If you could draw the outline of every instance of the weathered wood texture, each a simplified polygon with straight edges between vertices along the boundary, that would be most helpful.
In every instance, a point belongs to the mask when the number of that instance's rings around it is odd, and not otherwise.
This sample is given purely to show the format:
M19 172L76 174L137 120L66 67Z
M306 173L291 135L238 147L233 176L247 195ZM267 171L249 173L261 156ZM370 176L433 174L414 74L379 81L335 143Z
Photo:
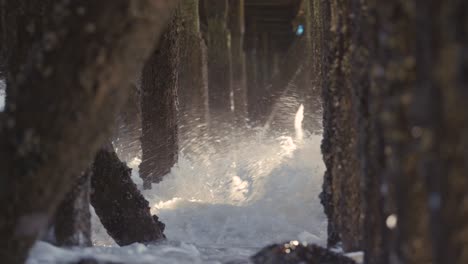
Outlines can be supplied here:
M2 44L0 48L0 71L3 72L7 86L7 102L13 102L16 95L17 91L13 90L13 84L16 80L25 78L22 72L26 66L26 60L36 51L38 47L32 44L42 38L46 21L43 16L50 14L51 0L40 1L26 0L11 1L3 0L0 3L1 7L0 12L1 19L0 30L0 40ZM7 104L6 108L12 106Z
M57 209L55 216L54 227L55 240L58 246L92 246L91 235L91 215L89 207L90 205L90 183L91 173L88 169L79 177L69 193L65 197Z
M376 42L377 19L374 6L368 1L364 1L358 6L359 10L352 25L358 25L359 29L356 33L354 39L355 52L351 53L351 59L354 65L351 72L354 76L354 97L355 107L358 114L356 121L359 127L358 142L358 155L360 159L361 171L362 202L364 218L362 249L365 253L365 263L376 263L383 264L390 263L387 238L390 231L386 225L385 203L384 198L388 184L384 184L383 173L386 164L384 151L385 147L382 128L380 121L380 114L384 105L382 94L382 90L377 87L377 83L372 77L372 72L376 51Z
M466 34L467 30L468 6L464 1L408 1L403 3L396 0L383 3L374 3L378 19L376 36L377 50L373 77L384 103L380 117L385 148L384 188L388 190L386 197L386 214L398 219L397 226L393 228L386 239L389 241L390 255L405 263L464 263L468 262L467 207L465 201L468 197L466 173L467 147L466 143L468 118L466 108L466 91L467 81L461 72L466 72L467 60L465 55L468 45Z
M419 33L416 41L418 48L416 55L416 62L418 66L418 84L415 88L412 106L410 112L412 116L412 135L419 141L419 151L423 153L423 157L418 163L419 172L428 184L428 202L431 215L431 230L435 263L452 263L457 264L468 263L468 118L468 77L468 2L457 0L453 1L431 1L427 2L415 1L415 9L419 14L415 21L419 26Z
M321 32L322 38L319 38L318 43L322 43L320 52L322 55L320 62L320 67L314 68L314 70L321 71L316 75L320 76L322 90L323 112L323 140L321 145L321 149L326 169L323 180L323 184L322 191L320 195L320 199L328 219L328 226L327 230L328 238L328 245L334 245L340 241L340 236L338 230L338 223L336 219L336 209L333 203L333 189L332 187L334 179L329 168L333 167L332 148L330 138L336 137L334 131L329 124L334 117L333 112L328 109L333 109L333 95L325 88L330 86L329 72L331 63L333 56L329 45L324 46L331 41L330 22L331 24L331 6L329 2L314 1L314 6L319 6L317 10L318 15L314 16L313 22L318 28L317 32Z
M38 44L38 52L31 56L22 72L23 76L9 86L18 93L7 102L11 107L7 107L5 121L0 128L0 212L0 258L3 263L23 263L30 248L40 233L47 225L49 219L64 196L69 190L81 171L85 169L104 140L110 136L110 127L119 108L127 98L128 86L124 84L134 77L154 46L169 15L168 11L177 1L160 1L148 0L128 1L124 0L98 1L85 0L81 1L57 1L54 9L57 13L46 18L48 26L43 40Z
M323 150L327 171L322 196L330 223L330 237L335 243L341 240L346 250L351 240L346 239L346 233L353 230L344 220L352 222L359 219L363 209L351 211L355 203L349 204L350 192L359 192L357 183L348 182L354 178L356 166L361 180L364 213L363 244L367 263L467 263L467 208L464 202L468 196L466 174L467 147L466 143L468 118L465 103L467 82L462 73L466 68L467 30L467 4L462 1L429 2L417 1L370 1L331 1L330 31L323 36L331 42L329 54L331 63L328 90L324 91L324 138ZM360 163L349 162L347 154L355 150ZM335 168L339 165L345 168L347 178L340 177ZM336 194L349 200L340 202ZM339 126L332 123L340 119ZM338 146L340 152L333 151ZM355 145L351 148L350 141Z
M361 249L362 231L362 217L361 190L360 186L361 175L357 153L357 137L358 129L356 121L357 116L356 109L356 102L352 99L355 87L354 78L352 71L354 61L351 60L354 51L355 37L359 29L349 26L353 23L351 13L359 12L358 3L336 0L330 2L330 14L329 51L332 56L330 61L328 86L323 87L324 107L324 117L323 121L324 133L324 139L322 145L322 150L327 170L325 174L323 200L329 221L329 246L333 246L341 240L344 250L349 251Z
M145 188L150 190L152 182L157 183L161 181L177 161L178 155L177 91L178 81L177 82L179 59L179 35L178 31L179 25L179 16L178 14L173 17L169 26L162 37L159 48L155 50L143 68L141 82L142 135L141 139L142 149L142 161L139 167L140 177L143 179Z
M92 187L91 202L101 222L106 229L109 235L115 240L118 245L123 246L138 242L143 243L154 242L165 238L163 233L165 225L158 221L157 217L151 215L148 201L145 199L131 179L131 169L127 167L124 163L120 161L111 144L107 143L97 154L92 167L92 177L91 181Z

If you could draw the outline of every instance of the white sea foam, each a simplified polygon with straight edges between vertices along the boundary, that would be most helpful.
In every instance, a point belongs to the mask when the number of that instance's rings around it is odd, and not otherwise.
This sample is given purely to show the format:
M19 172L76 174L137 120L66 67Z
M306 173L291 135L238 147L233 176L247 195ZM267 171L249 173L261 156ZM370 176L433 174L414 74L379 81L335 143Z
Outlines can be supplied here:
M106 260L117 260L126 263L224 263L228 261L238 261L235 263L248 263L248 258L259 249L271 243L293 240L324 245L326 240L326 220L318 196L321 189L324 166L320 151L321 135L311 135L303 132L297 120L301 115L299 111L294 124L296 131L295 135L275 135L259 130L247 133L234 133L215 147L206 142L197 149L206 150L194 155L189 153L181 155L178 163L161 183L153 185L153 189L143 193L150 203L152 212L158 215L166 225L166 234L168 241L155 245L147 246L136 244L121 248L116 247L96 218L93 219L94 248L69 251L54 248L44 243L37 244L28 263L60 263L61 260L85 256L91 256ZM141 181L134 170L134 180L141 188ZM137 168L138 160L129 165ZM52 254L43 254L48 251Z

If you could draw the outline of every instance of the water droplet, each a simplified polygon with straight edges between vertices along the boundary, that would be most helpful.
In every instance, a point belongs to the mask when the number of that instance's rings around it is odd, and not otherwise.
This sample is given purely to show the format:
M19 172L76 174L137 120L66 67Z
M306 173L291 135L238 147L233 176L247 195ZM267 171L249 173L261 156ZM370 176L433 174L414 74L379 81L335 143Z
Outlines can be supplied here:
M392 214L388 216L386 220L386 224L389 229L395 229L397 226L398 219L396 215L394 214Z

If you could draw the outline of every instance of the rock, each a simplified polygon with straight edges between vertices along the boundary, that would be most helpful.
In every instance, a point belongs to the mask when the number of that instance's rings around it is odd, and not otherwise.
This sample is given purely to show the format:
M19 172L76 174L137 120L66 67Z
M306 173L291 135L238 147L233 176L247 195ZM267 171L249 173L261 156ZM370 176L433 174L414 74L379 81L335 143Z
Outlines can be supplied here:
M305 245L301 244L297 241L292 241L285 243L272 245L265 248L251 258L254 264L297 264L301 263L314 264L356 264L355 261L345 256L322 247L315 245Z

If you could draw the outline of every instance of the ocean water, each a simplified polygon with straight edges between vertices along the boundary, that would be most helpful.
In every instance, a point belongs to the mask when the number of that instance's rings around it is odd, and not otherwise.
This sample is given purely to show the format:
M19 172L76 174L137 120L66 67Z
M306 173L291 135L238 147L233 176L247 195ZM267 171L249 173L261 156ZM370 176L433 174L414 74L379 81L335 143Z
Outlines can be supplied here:
M93 248L60 249L39 241L32 251L27 264L44 263L64 263L84 257L92 257L97 259L122 263L249 263L249 257L263 247L270 244L294 240L304 243L314 243L325 246L327 221L318 197L321 190L323 173L325 169L320 151L321 135L303 131L301 125L303 113L300 107L291 123L294 132L286 133L267 133L262 129L252 129L235 132L212 144L209 140L200 142L195 153L182 153L177 164L161 183L153 185L153 190L141 191L150 203L152 212L158 215L166 225L167 241L149 245L135 244L124 247L117 247L100 223L97 217L93 214ZM142 184L137 171L139 160L137 156L129 165L134 168L133 179L141 189Z

